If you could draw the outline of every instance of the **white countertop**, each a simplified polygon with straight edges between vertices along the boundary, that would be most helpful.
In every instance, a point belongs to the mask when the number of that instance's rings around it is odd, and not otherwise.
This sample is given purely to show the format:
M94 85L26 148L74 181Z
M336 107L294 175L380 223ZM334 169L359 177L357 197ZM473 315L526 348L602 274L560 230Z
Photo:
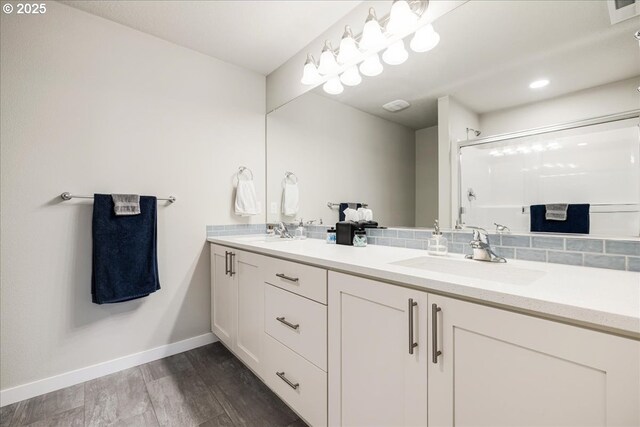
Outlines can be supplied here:
M640 273L515 260L509 260L507 264L487 263L467 260L461 255L451 254L442 261L442 257L429 257L426 251L411 249L372 245L362 248L339 245L328 245L324 240L314 239L287 241L265 241L264 235L244 236L209 237L210 242L258 253L297 261L333 270L367 276L412 287L509 307L517 310L624 335L640 339ZM397 262L427 257L437 265L445 263L444 271L451 262L460 262L460 274L431 270L391 264Z

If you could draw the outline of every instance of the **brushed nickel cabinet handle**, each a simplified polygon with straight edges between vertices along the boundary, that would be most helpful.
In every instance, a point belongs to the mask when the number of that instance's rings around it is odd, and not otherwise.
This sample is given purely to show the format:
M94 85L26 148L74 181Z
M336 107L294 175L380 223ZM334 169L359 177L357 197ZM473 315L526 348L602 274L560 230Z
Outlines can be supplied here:
M232 276L236 274L236 271L234 271L234 261L236 254L232 252L230 252L230 269L229 267L230 276Z
M229 251L225 251L225 275L229 275L230 271L229 264L229 258L230 253Z
M295 277L291 277L281 273L277 273L276 276L283 279L294 282L298 282L299 280L299 278Z
M414 348L418 346L418 343L414 342L414 317L413 310L416 305L417 307L417 303L411 297L408 301L408 311L409 333L409 354L414 354Z
M437 364L438 362L438 358L443 352L437 349L438 343L438 328L437 324L438 318L438 314L442 309L436 305L438 304L433 303L432 306L432 350L432 363Z
M283 371L281 372L276 372L276 375L280 378L286 383L293 389L295 390L299 387L299 383L293 383L288 379L285 376L285 372Z
M300 325L298 324L293 324L285 320L285 317L276 317L276 320L287 326L292 329L297 330L298 330Z

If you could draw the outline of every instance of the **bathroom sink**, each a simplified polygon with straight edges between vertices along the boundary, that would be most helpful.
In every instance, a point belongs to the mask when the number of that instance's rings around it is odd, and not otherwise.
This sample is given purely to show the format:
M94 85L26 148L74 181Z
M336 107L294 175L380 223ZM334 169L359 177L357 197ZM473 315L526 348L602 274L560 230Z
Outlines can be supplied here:
M456 259L425 256L394 262L389 264L399 266L467 277L494 281L508 284L521 285L528 285L542 278L546 273L543 271L513 266L506 263L497 263L477 261L466 259Z

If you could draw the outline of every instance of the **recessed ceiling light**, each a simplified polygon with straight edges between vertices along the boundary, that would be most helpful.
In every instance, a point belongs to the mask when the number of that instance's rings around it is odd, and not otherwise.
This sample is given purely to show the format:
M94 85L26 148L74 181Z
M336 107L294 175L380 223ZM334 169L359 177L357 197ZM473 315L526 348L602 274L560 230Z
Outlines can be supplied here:
M537 89L542 88L548 85L551 82L547 79L541 79L532 82L529 84L529 88L533 89Z
M384 109L390 112L398 112L405 109L410 107L410 103L402 99L398 99L387 103L382 106Z

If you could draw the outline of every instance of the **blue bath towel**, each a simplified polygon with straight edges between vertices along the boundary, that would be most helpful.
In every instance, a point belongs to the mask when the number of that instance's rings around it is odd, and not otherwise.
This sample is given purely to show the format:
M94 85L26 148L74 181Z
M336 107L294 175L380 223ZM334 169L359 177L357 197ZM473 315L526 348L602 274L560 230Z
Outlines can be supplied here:
M589 212L590 208L590 204L569 204L567 211L567 218L565 221L549 220L545 219L546 213L546 205L534 205L530 206L530 230L533 232L571 233L582 234L589 234L590 230L590 217Z
M156 219L157 201L155 197L140 196L140 215L116 216L114 212L114 205L111 195L95 194L94 199L92 232L93 240L92 301L97 304L116 303L144 297L160 289L157 260Z

